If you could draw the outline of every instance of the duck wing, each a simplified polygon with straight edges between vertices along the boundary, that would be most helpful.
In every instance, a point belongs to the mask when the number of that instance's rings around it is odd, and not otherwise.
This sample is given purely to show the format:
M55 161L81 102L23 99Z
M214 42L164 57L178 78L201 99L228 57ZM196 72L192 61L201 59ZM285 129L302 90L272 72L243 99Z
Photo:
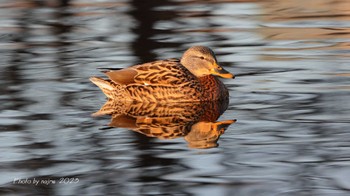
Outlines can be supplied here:
M170 85L170 86L182 84L192 81L196 81L197 79L189 70L182 65L178 59L169 59L165 60L160 60L152 62L134 66L127 68L119 70L109 70L104 72L109 78L111 80L116 83L121 84L127 85L131 84L152 85Z

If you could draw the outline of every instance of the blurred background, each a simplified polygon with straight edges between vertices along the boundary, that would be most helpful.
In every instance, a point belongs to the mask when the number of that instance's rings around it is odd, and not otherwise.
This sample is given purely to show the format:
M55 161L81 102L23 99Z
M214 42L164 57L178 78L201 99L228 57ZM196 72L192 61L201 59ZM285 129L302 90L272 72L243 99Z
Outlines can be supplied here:
M146 0L0 0L0 194L17 195L99 195L228 195L348 195L350 191L350 64L350 0L290 0L286 1L270 0ZM97 67L124 67L157 59L180 57L185 50L194 45L206 45L214 50L221 65L237 76L235 80L222 80L230 90L230 102L228 110L221 116L221 120L238 119L220 138L218 147L209 149L190 149L182 138L171 140L161 140L120 128L104 129L109 122L109 117L95 118L90 116L105 102L105 98L98 88L88 81L90 76L102 76ZM40 180L56 180L56 184L19 183L15 179ZM79 179L71 183L58 183L63 178Z

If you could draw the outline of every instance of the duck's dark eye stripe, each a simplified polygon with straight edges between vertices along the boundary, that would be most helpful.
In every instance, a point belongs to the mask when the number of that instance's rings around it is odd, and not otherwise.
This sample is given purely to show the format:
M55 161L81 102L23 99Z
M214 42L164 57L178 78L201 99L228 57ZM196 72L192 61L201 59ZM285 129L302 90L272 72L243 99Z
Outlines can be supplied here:
M207 60L205 57L201 56L193 56L196 58L202 59L206 59Z

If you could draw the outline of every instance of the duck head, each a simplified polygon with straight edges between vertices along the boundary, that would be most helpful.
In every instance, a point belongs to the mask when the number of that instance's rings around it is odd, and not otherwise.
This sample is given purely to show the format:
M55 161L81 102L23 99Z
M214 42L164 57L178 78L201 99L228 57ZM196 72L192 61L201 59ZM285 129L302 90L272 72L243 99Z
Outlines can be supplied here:
M230 73L217 64L217 60L214 53L210 48L202 46L194 46L190 48L183 54L183 55L181 59L181 64L183 65L192 73L197 77L200 77L208 75L213 75L218 76L224 78L234 78L234 75Z

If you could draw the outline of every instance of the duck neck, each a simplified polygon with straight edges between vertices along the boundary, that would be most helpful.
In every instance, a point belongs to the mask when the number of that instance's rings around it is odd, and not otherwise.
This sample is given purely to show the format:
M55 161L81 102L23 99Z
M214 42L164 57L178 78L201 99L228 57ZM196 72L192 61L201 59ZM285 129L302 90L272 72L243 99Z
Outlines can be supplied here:
M204 93L203 97L205 97L207 101L222 100L228 99L229 95L228 91L225 85L215 76L210 75L206 75L206 76L199 77L199 80L203 88L203 93Z

